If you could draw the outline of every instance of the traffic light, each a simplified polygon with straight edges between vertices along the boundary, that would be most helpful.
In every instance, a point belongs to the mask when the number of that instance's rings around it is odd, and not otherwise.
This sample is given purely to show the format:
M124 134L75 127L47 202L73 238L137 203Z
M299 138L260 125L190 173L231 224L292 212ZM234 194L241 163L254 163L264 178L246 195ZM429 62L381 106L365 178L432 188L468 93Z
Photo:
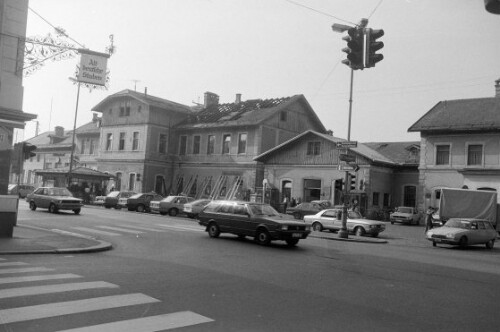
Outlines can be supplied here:
M347 58L341 62L345 64L351 68L355 70L364 68L364 44L365 46L363 28L351 28L347 30L348 32L348 36L342 37L343 40L347 41L347 47L342 49L342 51L347 53Z
M339 179L335 180L335 190L339 191L343 191L343 179Z
M29 143L24 142L23 145L23 154L24 160L26 160L36 156L36 153L33 151L37 148L36 146Z
M356 174L349 173L349 179L350 189L351 191L356 189Z
M377 30L369 28L364 28L364 32L366 36L365 57L365 67L369 68L374 67L377 62L382 61L384 57L382 54L374 53L376 52L384 47L384 43L376 40L384 35L384 30L381 29Z
M136 181L141 181L141 175L142 174L138 173L136 175Z

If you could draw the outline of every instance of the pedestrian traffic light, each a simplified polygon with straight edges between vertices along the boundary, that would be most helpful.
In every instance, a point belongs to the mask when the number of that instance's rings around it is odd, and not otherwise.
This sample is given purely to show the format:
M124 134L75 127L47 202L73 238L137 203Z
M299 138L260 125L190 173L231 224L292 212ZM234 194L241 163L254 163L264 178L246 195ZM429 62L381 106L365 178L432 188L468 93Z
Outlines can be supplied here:
M356 174L349 173L349 178L350 190L355 190L356 188Z
M354 27L347 30L348 32L348 36L342 37L343 40L347 41L347 47L343 48L342 51L347 53L347 58L341 62L345 64L351 68L355 70L364 68L364 36L363 29Z
M384 30L381 29L377 30L369 28L364 28L364 34L366 35L365 58L365 67L369 68L374 67L376 63L380 61L384 58L382 54L374 53L376 52L384 47L384 43L376 40L384 35Z
M36 156L36 153L33 151L37 148L36 146L29 143L24 142L23 145L23 154L24 160L26 160Z

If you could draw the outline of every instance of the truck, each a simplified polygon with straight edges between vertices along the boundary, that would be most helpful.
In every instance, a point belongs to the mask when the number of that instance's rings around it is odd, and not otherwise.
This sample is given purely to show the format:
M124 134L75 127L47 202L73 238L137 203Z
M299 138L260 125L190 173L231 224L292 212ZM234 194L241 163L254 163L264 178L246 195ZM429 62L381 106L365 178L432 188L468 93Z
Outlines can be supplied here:
M433 224L443 225L448 219L456 217L461 218L470 218L485 219L490 221L499 232L500 228L500 223L497 223L498 218L497 214L499 210L498 208L497 193L493 191L450 188L442 188L441 191L438 211L433 216Z

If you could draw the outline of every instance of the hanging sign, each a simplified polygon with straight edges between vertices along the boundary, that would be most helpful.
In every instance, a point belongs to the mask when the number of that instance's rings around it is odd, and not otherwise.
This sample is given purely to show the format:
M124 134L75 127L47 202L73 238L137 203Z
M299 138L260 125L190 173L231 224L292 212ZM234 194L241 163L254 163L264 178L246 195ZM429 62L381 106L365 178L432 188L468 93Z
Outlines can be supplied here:
M106 82L107 72L107 61L110 56L109 54L97 52L85 49L78 49L81 56L80 65L77 81L83 83L105 86Z

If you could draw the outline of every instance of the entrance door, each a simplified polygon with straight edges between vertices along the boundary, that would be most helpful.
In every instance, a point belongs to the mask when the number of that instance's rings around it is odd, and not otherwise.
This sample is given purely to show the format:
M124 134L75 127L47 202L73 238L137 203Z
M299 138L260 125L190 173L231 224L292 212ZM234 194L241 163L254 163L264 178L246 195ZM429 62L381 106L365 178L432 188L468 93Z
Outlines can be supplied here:
M304 200L305 202L309 202L313 200L320 200L321 198L321 180L311 179L305 179L304 182Z
M416 207L416 187L414 186L405 186L404 189L404 199L403 197L404 206L411 207Z
M290 202L291 200L291 194L292 182L288 180L283 180L282 183L281 194L282 192L281 202L283 202L285 197L287 198L287 202Z

